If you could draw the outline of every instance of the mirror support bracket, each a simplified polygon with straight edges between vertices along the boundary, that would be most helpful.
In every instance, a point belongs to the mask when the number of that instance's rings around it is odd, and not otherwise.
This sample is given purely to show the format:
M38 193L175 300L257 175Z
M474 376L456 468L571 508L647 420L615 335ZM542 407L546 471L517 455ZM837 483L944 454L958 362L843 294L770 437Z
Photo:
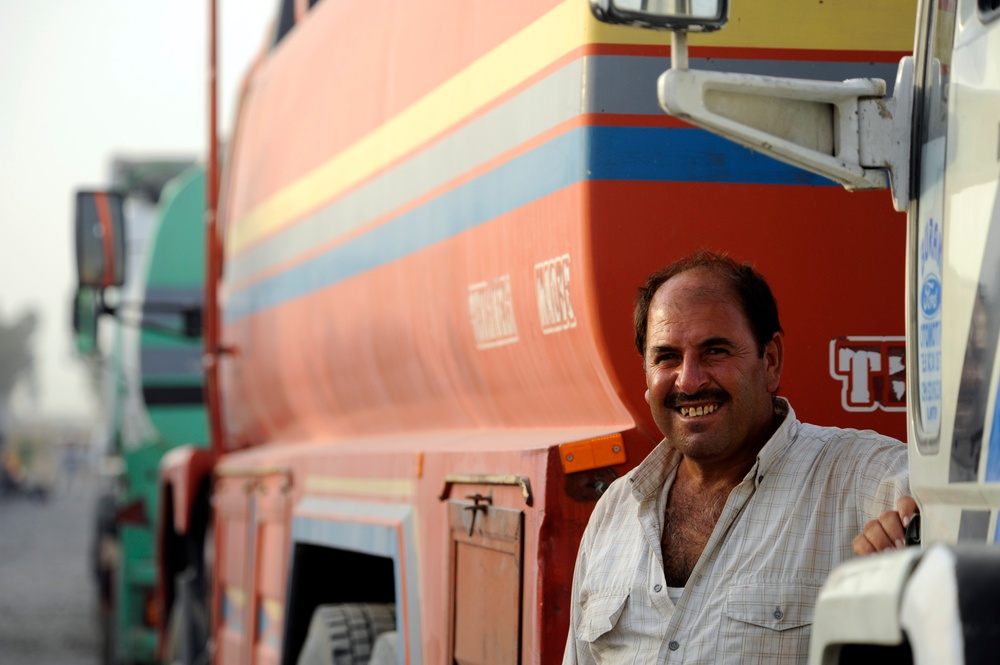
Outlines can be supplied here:
M819 81L741 74L687 70L686 45L673 41L672 49L678 49L677 64L660 76L658 83L658 99L665 112L771 157L829 178L852 190L891 188L895 210L905 211L910 199L909 160L912 120L912 96L913 60L906 56L900 63L893 97L885 98L886 83L879 79L852 79L841 82Z

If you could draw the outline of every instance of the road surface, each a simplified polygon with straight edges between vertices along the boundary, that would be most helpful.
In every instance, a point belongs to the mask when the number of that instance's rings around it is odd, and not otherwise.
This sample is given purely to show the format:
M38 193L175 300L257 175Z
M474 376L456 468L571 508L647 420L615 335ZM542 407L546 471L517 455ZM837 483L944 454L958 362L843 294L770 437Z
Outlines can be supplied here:
M95 586L91 575L89 552L96 484L80 474L69 483L62 477L44 501L19 495L0 496L0 665L98 665L100 661L100 636Z

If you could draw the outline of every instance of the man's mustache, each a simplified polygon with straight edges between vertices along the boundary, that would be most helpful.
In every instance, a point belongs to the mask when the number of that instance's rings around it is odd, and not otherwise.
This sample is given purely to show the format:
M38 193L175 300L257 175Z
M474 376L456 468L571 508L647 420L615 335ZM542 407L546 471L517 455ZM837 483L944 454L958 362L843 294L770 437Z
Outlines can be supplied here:
M732 400L729 393L720 389L707 389L693 394L677 393L668 396L664 401L664 405L669 408L679 408L688 404L696 403L711 402L726 403Z

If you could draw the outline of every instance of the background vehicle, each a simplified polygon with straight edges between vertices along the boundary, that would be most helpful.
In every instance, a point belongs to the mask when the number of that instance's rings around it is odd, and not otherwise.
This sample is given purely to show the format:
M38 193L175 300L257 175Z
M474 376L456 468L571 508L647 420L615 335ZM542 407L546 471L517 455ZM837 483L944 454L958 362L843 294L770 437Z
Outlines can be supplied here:
M811 653L812 662L850 662L869 653L898 662L974 663L995 661L998 617L994 602L1000 578L1000 554L987 544L999 541L997 481L1000 477L1000 411L997 407L998 278L1000 237L1000 4L993 0L920 3L913 55L901 60L892 96L883 96L880 82L854 80L832 85L805 80L763 80L742 75L670 70L658 80L659 99L666 110L774 157L831 177L851 188L891 187L895 208L907 211L907 368L911 486L921 508L918 539L926 547L849 563L834 571L818 601ZM645 17L639 7L595 0L596 12L613 20L680 26L672 15L679 7L661 7ZM725 3L700 3L695 23L725 11ZM758 112L764 106L784 123L767 126ZM826 132L829 140L814 140Z
M156 542L159 499L158 466L164 452L183 443L207 444L206 415L202 399L201 334L200 308L203 290L203 234L204 176L201 168L182 160L134 159L115 161L112 181L123 198L130 274L114 296L98 299L85 286L76 301L83 314L78 317L78 338L80 350L91 355L105 385L103 401L106 412L104 468L92 554L100 592L105 635L105 660L114 663L156 663L156 627L160 624L159 607L154 592L156 577ZM110 352L103 356L98 340L95 312L95 307L114 309L113 325L102 337L111 339Z
M865 427L904 437L903 350L903 224L883 192L849 194L827 181L744 150L663 115L650 92L670 51L645 32L600 24L584 0L493 3L289 2L281 4L273 42L248 74L225 163L217 230L209 232L205 308L206 382L212 429L212 450L174 449L162 463L164 521L161 594L165 616L178 613L186 651L204 653L195 622L186 620L183 578L211 576L211 595L191 605L210 607L213 662L293 663L313 650L349 651L344 662L368 663L370 650L388 649L390 663L558 663L565 644L573 560L592 505L606 484L638 462L660 439L643 398L644 377L630 337L634 290L654 268L702 246L753 260L774 286L787 328L789 363L782 389L805 421ZM765 73L808 71L835 79L889 74L910 45L909 26L890 22L871 33L855 30L871 7L803 7L781 29L782 46L766 46L763 34L725 32L703 52L714 65ZM892 0L875 4L884 14L913 14L913 3ZM777 13L785 4L760 2L746 11ZM209 220L214 216L214 178L208 177ZM211 480L210 503L197 494ZM838 280L809 280L819 271Z

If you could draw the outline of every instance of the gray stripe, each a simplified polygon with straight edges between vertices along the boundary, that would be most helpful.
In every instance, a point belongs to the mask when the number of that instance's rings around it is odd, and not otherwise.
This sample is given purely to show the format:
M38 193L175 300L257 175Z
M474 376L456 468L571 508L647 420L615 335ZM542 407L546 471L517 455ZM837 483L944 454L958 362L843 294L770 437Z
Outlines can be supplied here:
M669 65L669 58L622 56L587 56L566 65L496 108L352 192L226 262L225 280L231 283L246 280L373 221L426 194L540 134L583 113L662 115L656 97L656 80ZM693 59L691 68L834 80L870 76L886 78L891 85L896 65L877 63L847 63Z
M159 302L188 304L193 303L198 304L202 302L204 293L203 287L199 286L173 287L147 285L145 289L144 302L161 303Z
M670 65L670 58L617 56L587 57L587 85L585 89L585 107L587 112L629 114L663 115L657 99L656 86L658 78ZM898 63L862 63L789 61L706 59L694 58L690 63L690 69L806 79L840 81L852 78L880 78L886 81L888 94L892 94Z
M167 347L161 346L151 347L145 344L140 353L141 372L144 380L164 376L174 377L187 376L200 380L202 373L202 350L199 346L187 347Z
M833 81L841 81L853 78L880 78L886 81L887 95L891 95L893 90L898 67L898 63L869 62L789 61L732 60L714 59L695 60L691 68L705 69L711 71L728 71L736 73L756 74L772 76Z
M165 328L182 334L184 328L183 309L197 309L201 307L204 293L202 287L147 287L144 296L143 303L142 322L154 327Z

